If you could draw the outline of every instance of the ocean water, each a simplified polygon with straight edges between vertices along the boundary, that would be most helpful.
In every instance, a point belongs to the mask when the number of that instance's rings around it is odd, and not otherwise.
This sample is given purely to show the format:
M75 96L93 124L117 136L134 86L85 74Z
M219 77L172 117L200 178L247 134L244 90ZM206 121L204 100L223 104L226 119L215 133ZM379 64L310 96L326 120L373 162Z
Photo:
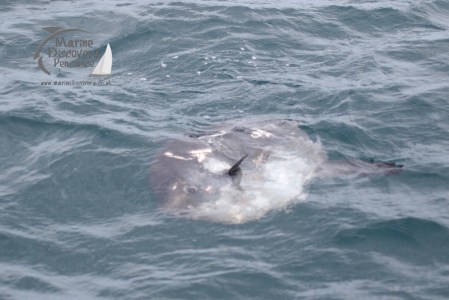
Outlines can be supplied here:
M0 299L449 299L449 2L440 0L362 1L235 1L152 2L148 1L1 1L0 8ZM307 186L308 198L285 210L271 212L257 220L234 225L180 218L159 211L149 183L149 167L166 139L231 121L248 118L296 119L312 140L320 141L330 159L361 159L404 163L403 171L397 175L312 180ZM44 51L44 62L51 75L42 72L33 56L40 43L51 34L44 27L78 28L89 33L73 33L72 37L89 38L101 53L109 42L113 53L112 73L106 86L54 85L54 81L102 80L88 75L93 68L54 67Z

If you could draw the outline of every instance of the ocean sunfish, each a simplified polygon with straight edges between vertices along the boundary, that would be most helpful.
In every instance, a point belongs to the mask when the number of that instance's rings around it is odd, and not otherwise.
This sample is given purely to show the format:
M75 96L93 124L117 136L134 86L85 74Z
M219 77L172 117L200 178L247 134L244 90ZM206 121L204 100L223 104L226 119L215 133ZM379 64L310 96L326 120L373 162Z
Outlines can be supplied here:
M372 163L359 160L345 161L329 161L320 143L312 141L300 128L298 121L284 120L243 122L232 123L198 134L169 139L152 162L150 168L150 183L156 199L163 209L175 215L200 220L237 224L259 219L272 211L283 210L307 197L306 186L315 177L326 177L342 175L352 175L395 173L401 166L394 163Z

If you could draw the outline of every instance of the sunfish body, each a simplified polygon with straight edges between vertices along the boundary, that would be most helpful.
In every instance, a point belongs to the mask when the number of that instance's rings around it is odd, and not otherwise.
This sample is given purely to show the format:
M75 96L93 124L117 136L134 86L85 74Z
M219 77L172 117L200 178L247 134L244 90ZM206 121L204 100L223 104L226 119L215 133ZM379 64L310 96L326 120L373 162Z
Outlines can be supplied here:
M280 121L264 121L227 125L199 135L170 139L153 161L150 168L150 180L155 196L164 209L176 215L196 219L227 223L242 223L261 218L269 212L285 209L306 197L305 187L313 177L320 176L324 177L339 174L354 174L384 173L397 168L395 164L373 164L360 161L344 162L328 162L320 143L314 142L300 129L296 121L278 120Z

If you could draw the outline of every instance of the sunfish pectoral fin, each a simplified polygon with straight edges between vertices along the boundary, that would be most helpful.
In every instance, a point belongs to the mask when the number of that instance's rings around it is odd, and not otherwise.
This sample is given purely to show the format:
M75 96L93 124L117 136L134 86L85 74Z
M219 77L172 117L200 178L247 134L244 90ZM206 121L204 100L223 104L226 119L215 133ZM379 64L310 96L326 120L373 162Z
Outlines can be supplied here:
M231 176L237 176L240 170L241 172L240 165L243 161L248 155L246 153L242 158L229 169L227 173Z

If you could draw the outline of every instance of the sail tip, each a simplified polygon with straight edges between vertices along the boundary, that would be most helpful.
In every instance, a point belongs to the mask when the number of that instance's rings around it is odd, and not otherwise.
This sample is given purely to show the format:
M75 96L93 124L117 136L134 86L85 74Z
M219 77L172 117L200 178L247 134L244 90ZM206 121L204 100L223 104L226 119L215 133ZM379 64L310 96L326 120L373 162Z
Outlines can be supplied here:
M112 52L110 46L108 42L105 52L97 65L93 71L90 75L97 76L106 76L111 75L112 63Z

